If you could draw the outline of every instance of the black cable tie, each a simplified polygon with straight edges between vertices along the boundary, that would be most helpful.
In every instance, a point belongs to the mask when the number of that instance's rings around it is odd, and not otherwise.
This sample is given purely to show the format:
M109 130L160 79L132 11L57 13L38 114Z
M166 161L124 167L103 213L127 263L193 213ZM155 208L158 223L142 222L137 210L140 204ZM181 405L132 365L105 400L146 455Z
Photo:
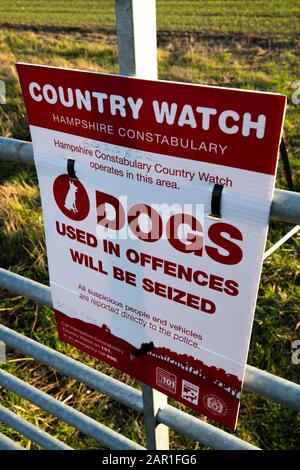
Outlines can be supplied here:
M282 160L288 188L291 191L295 191L293 181L291 168L286 145L284 139L282 138L280 145L280 153Z
M221 197L223 189L224 186L219 184L215 184L212 192L211 201L211 212L210 216L212 217L216 217L221 218Z
M67 170L68 174L71 179L78 179L77 175L76 175L74 166L75 164L75 160L73 159L68 158L67 161Z
M151 341L150 343L146 343L144 344L139 348L135 350L131 353L132 356L137 357L147 353L154 349L154 343Z

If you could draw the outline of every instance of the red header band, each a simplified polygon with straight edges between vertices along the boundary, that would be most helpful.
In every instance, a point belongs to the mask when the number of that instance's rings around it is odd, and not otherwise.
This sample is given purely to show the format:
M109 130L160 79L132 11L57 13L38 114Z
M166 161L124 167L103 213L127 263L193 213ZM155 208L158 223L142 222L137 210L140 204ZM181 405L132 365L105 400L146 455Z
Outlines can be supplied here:
M32 125L135 149L269 174L275 173L286 99L283 95L161 81L151 81L96 73L23 64L17 64L23 94L27 110L29 124Z

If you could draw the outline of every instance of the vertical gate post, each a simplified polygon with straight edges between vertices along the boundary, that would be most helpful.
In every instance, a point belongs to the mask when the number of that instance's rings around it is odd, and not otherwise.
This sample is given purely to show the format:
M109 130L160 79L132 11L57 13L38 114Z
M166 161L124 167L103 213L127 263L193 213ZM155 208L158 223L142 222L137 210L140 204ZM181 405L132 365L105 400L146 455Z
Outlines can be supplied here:
M150 79L157 79L157 49L156 26L156 0L115 0L116 16L116 25L118 44L120 74L127 76L135 76L139 78Z
M127 76L135 76L139 78L150 79L157 79L157 49L156 26L156 0L115 0L116 18L116 25L118 44L120 74ZM169 430L167 426L162 424L157 423L157 414L159 410L164 407L167 402L167 397L163 394L155 390L148 385L142 384L145 429L147 445L147 449L163 449L165 450L169 448Z
M169 449L169 428L165 425L157 422L157 414L159 410L164 408L167 403L167 396L160 392L147 385L142 384L142 391L144 410L144 420L146 436L146 445L147 449L154 450L165 450Z
M4 341L0 340L0 365L5 363L6 361L6 345Z

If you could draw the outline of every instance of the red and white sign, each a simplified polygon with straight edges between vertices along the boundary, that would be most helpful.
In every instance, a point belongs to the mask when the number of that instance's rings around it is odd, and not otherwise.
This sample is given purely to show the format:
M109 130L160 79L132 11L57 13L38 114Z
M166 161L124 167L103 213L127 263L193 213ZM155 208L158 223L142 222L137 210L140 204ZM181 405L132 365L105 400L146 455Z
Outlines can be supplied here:
M165 393L197 411L233 429L236 424L261 269L285 106L285 97L280 95L204 86L155 81L22 64L17 65L29 121L43 205L51 289L60 338ZM215 183L224 186L221 198L221 218L211 217L211 199Z

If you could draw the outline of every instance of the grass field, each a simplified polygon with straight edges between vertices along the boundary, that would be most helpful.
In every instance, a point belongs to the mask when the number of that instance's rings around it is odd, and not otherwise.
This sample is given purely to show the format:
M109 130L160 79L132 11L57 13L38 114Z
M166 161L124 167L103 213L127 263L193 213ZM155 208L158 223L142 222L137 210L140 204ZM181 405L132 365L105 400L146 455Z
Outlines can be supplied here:
M159 77L164 79L279 92L288 95L288 108L284 131L288 145L296 187L300 191L300 106L292 103L292 82L300 79L299 60L300 41L299 32L300 4L295 1L158 1L158 27L171 33L159 33ZM0 107L0 135L30 140L30 137L14 63L20 61L109 72L114 73L118 71L116 36L106 29L114 29L113 1L17 1L13 3L0 0L0 78L7 83L7 104ZM300 383L300 368L291 362L291 341L300 337L299 236L294 238L265 262L261 282L248 363ZM34 170L24 166L0 163L0 266L44 283L48 282L47 266L38 186ZM145 441L142 417L109 399L11 350L5 368L48 393L144 445ZM299 416L284 407L248 393L243 393L240 417L236 435L266 449L298 449L300 444ZM0 320L10 327L130 384L135 384L131 378L57 341L55 322L51 310L27 299L0 291ZM1 390L0 401L17 413L78 449L101 448L96 442L9 392ZM202 449L200 444L171 432L171 447L179 449ZM287 225L271 223L268 247L289 229ZM0 430L28 448L36 449L34 444L0 424ZM278 172L277 187L286 187L281 164ZM196 33L183 35L178 30L191 31ZM44 24L52 28L35 27ZM64 33L63 25L69 26ZM181 410L185 407L175 403Z
M157 0L157 20L159 29L198 30L212 32L229 32L251 34L261 34L268 35L271 28L273 34L286 36L288 34L300 33L300 6L298 0L256 0L252 1L242 0L227 0L223 1L205 0ZM0 9L1 21L14 24L26 23L35 24L81 26L111 28L115 27L114 0L89 0L85 1L57 0L43 1L45 0L18 0L13 4L8 0L2 0Z

